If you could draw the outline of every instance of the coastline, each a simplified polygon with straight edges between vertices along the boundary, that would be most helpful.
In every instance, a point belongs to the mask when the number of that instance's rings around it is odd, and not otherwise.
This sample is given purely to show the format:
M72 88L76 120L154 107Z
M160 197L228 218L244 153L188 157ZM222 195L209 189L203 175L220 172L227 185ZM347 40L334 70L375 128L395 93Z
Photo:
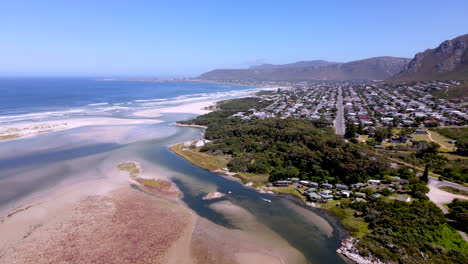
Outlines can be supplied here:
M232 230L202 219L181 200L181 193L166 175L146 170L148 164L132 161L119 160L115 158L105 159L99 169L105 172L105 177L97 180L88 180L55 188L42 196L7 211L0 219L0 232L4 238L0 244L0 262L15 263L57 263L65 261L103 263L198 263L218 263L224 260L228 263L257 263L262 260L271 263L283 263L287 262L306 263L303 255L277 235L265 245L260 238L244 230ZM54 131L90 126L99 126L153 124L162 122L158 120L137 121L132 118L130 123L115 118L103 119L95 118L72 122L63 120L39 122L45 126L58 123ZM223 244L220 239L225 236L219 234L238 238L237 242L229 245ZM108 126L103 133L109 137L108 133L120 134L124 132ZM93 129L85 129L81 134L91 138L97 136ZM126 169L120 165L134 162L136 170ZM44 134L45 133L25 134L22 138ZM221 206L216 209L228 214Z
M88 118L66 119L35 122L24 122L0 126L0 142L17 139L31 137L46 133L61 131L88 126L127 126L147 124L155 124L160 123L163 121L152 119L138 119L112 118L90 117Z

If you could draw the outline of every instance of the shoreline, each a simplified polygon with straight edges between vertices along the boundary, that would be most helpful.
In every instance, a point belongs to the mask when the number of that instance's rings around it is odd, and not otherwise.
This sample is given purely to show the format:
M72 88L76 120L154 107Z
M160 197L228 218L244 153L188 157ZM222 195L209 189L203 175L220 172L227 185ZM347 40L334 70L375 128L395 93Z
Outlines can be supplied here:
M161 123L161 120L151 119L135 119L104 117L90 117L86 118L78 118L74 119L72 118L56 120L33 122L24 122L13 124L4 125L0 126L0 143L3 142L18 139L28 138L52 132L68 130L76 128L92 126L127 126L147 124L154 124Z

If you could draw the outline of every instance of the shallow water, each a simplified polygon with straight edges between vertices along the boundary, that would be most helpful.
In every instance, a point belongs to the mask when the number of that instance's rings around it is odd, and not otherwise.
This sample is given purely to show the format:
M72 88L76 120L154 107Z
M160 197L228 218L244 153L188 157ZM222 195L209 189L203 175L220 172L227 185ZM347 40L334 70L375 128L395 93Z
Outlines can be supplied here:
M261 223L265 225L278 234L304 254L311 263L345 263L334 251L339 247L341 239L345 233L335 218L322 210L307 207L293 197L286 196L280 197L269 194L260 194L251 189L245 187L239 183L195 166L179 156L168 150L167 146L173 144L197 138L203 130L194 128L178 127L176 133L170 137L163 140L148 141L143 143L137 143L139 152L144 159L158 166L167 168L177 185L184 195L183 200L187 205L199 215L208 219L217 224L232 228L237 228L229 220L209 207L210 204L220 200L206 201L200 199L210 191L211 186L216 186L217 190L224 193L232 192L223 198L247 210ZM306 217L294 208L298 206L325 219L332 227L333 231L330 237L325 234L312 217ZM271 203L265 202L262 198L270 199ZM168 124L159 124L156 126L165 126ZM202 188L207 185L206 191Z
M228 200L250 212L260 224L264 224L304 254L311 263L344 263L335 251L339 246L344 231L332 216L321 210L306 207L294 197L260 194L234 181L197 167L169 150L167 146L201 137L203 129L173 126L173 121L193 117L193 115L176 114L163 116L164 123L141 126L137 129L156 131L157 137L153 139L133 142L124 145L107 142L76 141L76 135L93 128L81 128L47 134L36 137L0 143L0 191L0 209L23 203L58 186L100 177L100 170L109 169L124 160L141 160L144 164L148 164L171 177L183 194L183 201L199 215L217 224L230 228L237 228L228 218L210 208L210 204L221 200L207 201L200 199L207 193L217 191L225 193L232 192L223 198ZM333 229L332 234L325 234L322 221L316 221L317 216L324 218ZM306 210L316 217L308 217L297 210L298 207ZM62 142L53 144L53 138L60 138ZM44 148L43 143L50 144L50 149ZM262 198L270 199L271 203L265 202ZM18 147L16 152L10 151ZM29 146L28 150L23 148Z

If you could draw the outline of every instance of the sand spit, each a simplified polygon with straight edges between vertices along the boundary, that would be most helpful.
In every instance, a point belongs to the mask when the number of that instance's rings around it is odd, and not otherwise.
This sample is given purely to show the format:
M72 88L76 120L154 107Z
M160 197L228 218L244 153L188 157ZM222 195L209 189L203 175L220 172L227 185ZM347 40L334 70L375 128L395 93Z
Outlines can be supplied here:
M169 188L170 183L155 175L157 186L148 186L141 184L142 188L158 195L151 195L131 187L133 181L127 172L114 169L108 179L84 182L66 187L47 197L26 205L16 208L5 215L0 222L0 263L18 264L65 263L190 263L190 248L186 245L190 240L196 216L174 196L174 188ZM176 248L184 254L170 254Z
M50 121L21 123L5 125L0 125L0 140L4 140L21 138L33 136L45 133L71 129L74 128L89 126L114 126L129 125L152 124L160 123L160 120L142 119L105 118L81 118L79 119L69 119Z
M202 115L210 112L213 110L208 109L210 106L215 105L216 101L209 100L211 101L204 101L189 103L178 106L151 109L139 111L133 113L134 116L141 117L158 117L166 113L189 113L193 114Z

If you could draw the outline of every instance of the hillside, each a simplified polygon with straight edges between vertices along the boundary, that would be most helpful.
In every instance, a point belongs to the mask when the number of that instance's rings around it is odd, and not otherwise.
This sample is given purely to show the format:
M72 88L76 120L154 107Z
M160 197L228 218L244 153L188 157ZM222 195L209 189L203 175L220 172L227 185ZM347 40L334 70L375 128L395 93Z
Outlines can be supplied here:
M276 81L289 80L293 81L308 80L383 80L399 72L410 60L406 58L386 57L377 57L367 59L342 63L329 64L312 66L296 66L301 63L289 64L294 66L267 68L269 66L252 69L221 69L215 70L202 74L197 78L209 80L261 80Z
M337 64L341 64L343 63L331 62L323 60L313 60L311 61L301 61L293 63L277 65L271 64L263 64L255 66L252 66L248 69L266 69L285 68L301 67L318 66L327 66Z
M393 82L428 81L429 80L468 80L468 34L453 39L445 41L436 48L434 49L429 49L416 55L411 61L401 72L390 78L386 81Z

